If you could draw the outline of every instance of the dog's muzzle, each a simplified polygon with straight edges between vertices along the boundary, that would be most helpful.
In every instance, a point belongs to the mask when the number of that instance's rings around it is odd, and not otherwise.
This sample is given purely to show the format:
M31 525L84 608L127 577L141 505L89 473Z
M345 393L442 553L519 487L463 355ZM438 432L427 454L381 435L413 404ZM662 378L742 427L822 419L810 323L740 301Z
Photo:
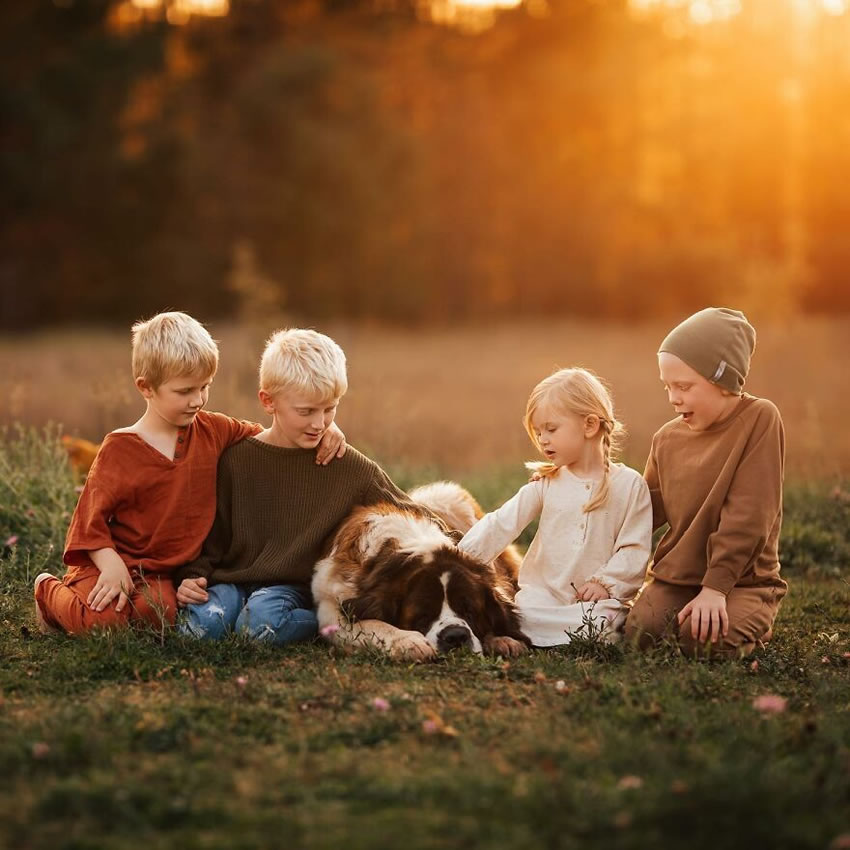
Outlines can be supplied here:
M460 625L450 625L439 632L437 636L437 647L439 652L447 652L457 649L472 649L472 632L464 626Z

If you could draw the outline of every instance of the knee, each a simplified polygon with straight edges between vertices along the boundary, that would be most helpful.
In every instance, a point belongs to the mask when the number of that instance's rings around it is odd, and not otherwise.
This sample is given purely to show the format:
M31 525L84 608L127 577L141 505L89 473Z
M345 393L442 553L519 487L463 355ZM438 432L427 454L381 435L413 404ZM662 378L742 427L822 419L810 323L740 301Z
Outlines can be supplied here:
M624 628L624 633L626 640L630 643L637 644L643 646L651 637L648 630L649 621L645 614L644 607L636 603L634 607L628 612Z
M241 612L236 624L237 632L255 640L271 642L280 645L297 641L309 640L318 634L318 623L316 615L312 610L300 608L281 611L270 610L260 602L249 600Z
M179 633L201 640L220 640L232 631L232 624L226 614L224 607L216 603L208 602L197 605L189 605L184 608L177 619L177 628Z
M652 595L644 593L637 601L627 616L624 632L626 641L643 649L652 647L663 638L675 632L677 611L673 609L662 608L653 600Z
M175 625L177 614L176 603L165 599L153 600L142 598L135 601L132 619L151 624L156 628Z

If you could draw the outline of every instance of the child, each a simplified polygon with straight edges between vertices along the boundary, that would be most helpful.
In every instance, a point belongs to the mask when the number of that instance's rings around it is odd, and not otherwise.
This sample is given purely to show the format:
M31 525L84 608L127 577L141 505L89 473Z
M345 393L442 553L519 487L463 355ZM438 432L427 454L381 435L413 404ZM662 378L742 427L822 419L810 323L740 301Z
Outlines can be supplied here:
M745 655L771 636L774 619L788 586L779 576L778 543L781 524L784 453L784 429L778 410L770 401L742 393L755 343L755 331L741 312L724 308L707 308L682 321L662 342L658 355L660 375L677 416L654 435L645 475L652 496L654 528L670 523L656 550L648 583L637 600L627 620L626 635L644 646L652 644L672 626L681 647L688 654L700 653L709 641L713 652L723 655Z
M529 397L524 423L532 441L548 462L529 465L538 475L500 508L482 518L462 539L458 548L487 563L500 553L535 517L540 517L539 527L521 566L516 604L521 615L523 630L534 645L542 647L568 643L576 630L589 620L607 641L614 639L625 617L625 605L641 586L650 554L651 530L651 506L647 487L640 475L622 464L610 462L622 426L614 417L611 395L597 377L584 368L562 369L537 384Z
M62 581L44 572L35 581L36 617L41 631L85 632L95 627L121 626L138 619L159 626L175 621L176 603L172 575L177 566L196 559L214 518L216 466L220 454L232 444L261 430L261 426L203 410L218 363L218 347L204 327L185 313L169 311L132 326L132 365L135 384L147 403L144 415L134 424L107 435L88 476L70 524L63 560L70 567ZM344 451L341 432L327 436L322 461Z
M325 541L356 506L388 501L424 514L428 511L412 502L375 463L350 447L343 458L327 468L316 468L311 461L313 450L332 423L347 384L345 353L328 337L312 330L292 329L276 332L267 343L260 366L260 402L272 419L271 427L224 452L219 466L216 519L199 558L176 571L180 583L176 601L185 608L178 623L182 632L203 639L219 639L234 631L279 645L311 638L317 634L317 619L312 607L310 585L314 564L321 558Z

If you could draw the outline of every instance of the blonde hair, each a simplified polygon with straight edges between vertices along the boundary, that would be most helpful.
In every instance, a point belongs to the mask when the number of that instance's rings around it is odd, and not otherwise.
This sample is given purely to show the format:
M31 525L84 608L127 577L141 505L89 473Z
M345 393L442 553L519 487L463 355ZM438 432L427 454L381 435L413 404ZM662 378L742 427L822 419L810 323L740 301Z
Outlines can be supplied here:
M132 368L134 379L144 378L154 390L170 378L202 373L211 377L217 372L219 353L216 343L202 324L184 312L175 311L161 313L145 321L136 322L132 327Z
M611 457L616 454L620 447L621 438L625 433L624 425L615 418L612 397L609 390L598 376L585 368L566 368L557 371L537 384L529 395L523 424L538 452L542 450L532 423L535 411L546 402L559 412L576 414L581 416L594 415L598 418L603 450L603 478L598 491L582 509L586 514L606 503L610 489L610 471ZM530 462L525 465L542 477L550 477L557 473L559 467L553 463Z
M259 371L260 388L272 395L284 391L302 392L314 397L323 399L340 398L347 391L346 357L340 346L329 337L313 330L303 329L286 329L275 332L268 340L262 356Z

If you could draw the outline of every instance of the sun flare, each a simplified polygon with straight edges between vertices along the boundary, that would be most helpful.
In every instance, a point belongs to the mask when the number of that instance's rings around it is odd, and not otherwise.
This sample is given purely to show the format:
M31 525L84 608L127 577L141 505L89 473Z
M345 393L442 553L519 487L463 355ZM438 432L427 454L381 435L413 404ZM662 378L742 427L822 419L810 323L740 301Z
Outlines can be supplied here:
M629 0L629 6L636 14L642 14L680 12L688 17L693 24L704 25L730 20L742 12L742 0ZM850 9L850 0L772 0L778 5L787 5L797 16L810 16L821 13L837 16L842 15Z

